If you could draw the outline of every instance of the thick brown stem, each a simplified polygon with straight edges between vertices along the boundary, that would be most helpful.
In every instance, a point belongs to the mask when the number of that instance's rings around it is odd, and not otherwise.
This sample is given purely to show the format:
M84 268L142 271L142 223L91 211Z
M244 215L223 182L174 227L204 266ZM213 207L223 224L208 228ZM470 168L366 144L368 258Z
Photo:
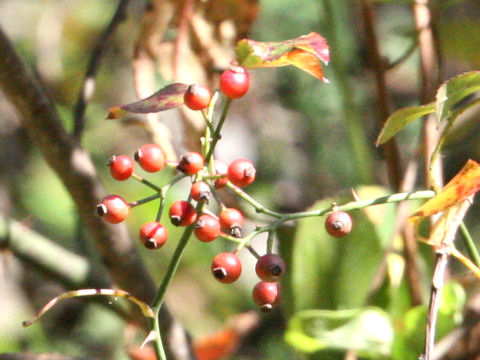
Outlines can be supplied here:
M155 285L137 253L124 225L108 225L95 214L95 206L106 193L97 176L95 168L89 155L63 127L51 99L49 98L40 81L28 70L4 32L0 30L0 88L17 112L28 132L30 139L39 149L48 163L61 179L76 205L80 218L98 249L104 263L118 286L147 302L152 301L155 295ZM181 340L170 342L169 354L171 359L191 359L190 345L184 340L188 337L181 326L172 319L165 307L162 307L161 317L162 331L166 338Z

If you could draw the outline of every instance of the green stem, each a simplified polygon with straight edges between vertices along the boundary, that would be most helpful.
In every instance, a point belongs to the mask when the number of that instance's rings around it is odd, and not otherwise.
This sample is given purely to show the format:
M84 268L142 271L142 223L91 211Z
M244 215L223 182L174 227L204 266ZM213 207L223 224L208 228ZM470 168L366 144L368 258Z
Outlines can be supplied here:
M155 318L152 322L153 322L153 327L152 325L153 330L155 333L154 350L156 355L156 359L159 360L167 360L163 343L161 336L161 333L159 323L159 316L160 306L159 308L154 310Z
M138 206L144 204L161 197L161 192L157 193L148 197L135 201L128 203L129 207L133 207Z
M140 182L157 191L158 192L162 191L161 190L158 186L152 183L135 173L132 173L131 177L136 180Z
M464 222L462 221L460 225L460 230L461 234L470 257L477 267L480 267L480 257L476 247L472 238Z
M218 123L212 135L212 138L209 147L208 151L205 157L205 163L209 163L210 159L212 156L216 145L220 138L221 138L220 133L224 123L230 106L232 101L229 97L226 101L225 105ZM208 139L205 140L208 142Z
M379 198L349 202L342 205L337 205L336 209L340 211L349 211L361 209L374 205L400 202L407 200L428 199L433 197L436 193L430 190L423 190L423 191L399 193L380 197ZM283 222L307 217L318 216L322 216L332 211L332 206L327 207L322 209L310 211L285 214L280 220Z
M155 297L152 303L152 308L158 312L163 302L166 291L172 280L177 270L185 248L193 231L194 225L190 225L185 229L173 254L165 274L163 280L158 289Z
M240 196L249 202L253 201L252 206L254 206L257 211L276 217L277 220L266 226L259 227L245 237L241 239L237 248L238 251L247 246L254 237L261 233L267 232L272 233L287 221L296 220L304 218L322 216L332 211L332 206L310 211L282 214L270 211L259 204L240 189L230 184L229 185L232 189L241 191ZM373 199L354 201L341 205L336 205L335 209L341 211L349 211L361 209L375 205L394 203L409 200L428 199L433 197L436 193L431 190L425 190L423 191L398 193Z
M227 186L228 187L232 190L241 198L247 202L254 207L256 212L258 213L262 213L274 217L278 218L282 218L283 216L282 214L271 210L267 208L261 204L240 188L236 186L229 182L228 181Z

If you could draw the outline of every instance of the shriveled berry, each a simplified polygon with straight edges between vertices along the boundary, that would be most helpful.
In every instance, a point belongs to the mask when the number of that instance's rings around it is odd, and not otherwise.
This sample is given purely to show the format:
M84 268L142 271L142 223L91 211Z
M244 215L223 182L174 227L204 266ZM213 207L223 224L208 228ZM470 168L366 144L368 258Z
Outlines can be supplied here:
M332 211L327 217L325 221L325 227L327 231L331 236L338 237L342 237L350 233L353 227L353 220L349 213L342 211Z
M109 166L111 175L115 180L123 181L129 178L133 172L134 166L134 162L132 158L126 155L113 155L111 159L108 161L107 165Z
M187 201L180 200L176 200L171 204L169 211L169 216L172 224L176 226L187 226L192 225L196 221L197 217L197 213L195 207Z
M157 249L163 246L167 239L167 231L165 227L158 222L154 221L150 221L143 224L140 229L139 236L140 241L146 248L151 249Z
M196 181L196 182L192 184L191 190L190 194L193 199L199 202L203 202L208 203L209 200L212 194L210 188L207 183L206 183L202 181Z
M255 303L259 306L261 311L268 312L272 310L274 306L280 301L281 292L278 283L272 282L266 282L262 281L256 284L252 292L252 297Z
M164 168L166 162L166 158L164 153L161 147L155 144L145 144L136 151L135 155L135 159L145 171L150 172L156 172Z
M286 265L283 259L278 255L270 253L262 256L259 258L256 264L255 270L260 279L266 282L275 282L279 280L284 274L286 269Z
M237 280L241 274L242 270L242 265L237 255L228 252L224 252L216 255L213 260L211 265L211 269L212 273L216 279L220 282L225 283L231 283Z
M108 195L98 204L96 208L98 215L104 218L108 222L114 224L120 223L127 218L129 214L130 208L126 201L121 197L117 195Z
M249 89L250 85L250 77L248 71L244 67L238 66L232 66L231 68L223 72L220 78L220 89L223 94L229 98L234 99L239 98L245 95Z
M210 89L204 86L194 84L190 85L184 95L184 102L187 107L193 110L200 110L206 108L209 104L212 97L212 93L211 93Z
M256 176L256 170L252 163L248 160L244 159L236 159L229 165L227 173L229 181L235 185L239 187L243 187L249 185L255 180Z
M227 184L228 180L227 174L228 170L228 168L226 164L220 161L216 160L215 161L215 174L218 175L222 175L222 177L214 181L214 186L217 190L223 187Z
M203 168L204 164L204 159L202 155L196 152L188 152L181 156L180 160L177 166L177 169L188 175L194 175Z
M219 236L221 230L219 220L211 215L205 214L199 217L195 225L194 233L198 240L205 242L210 242Z
M244 217L243 213L239 210L234 208L225 208L219 213L219 218L220 224L222 229L232 236L237 237L241 237L241 229L244 223Z

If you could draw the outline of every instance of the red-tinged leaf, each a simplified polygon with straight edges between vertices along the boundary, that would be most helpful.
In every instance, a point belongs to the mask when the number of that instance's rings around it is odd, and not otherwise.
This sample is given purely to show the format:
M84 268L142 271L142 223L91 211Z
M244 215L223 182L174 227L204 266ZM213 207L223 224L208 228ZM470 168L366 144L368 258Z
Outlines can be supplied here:
M434 102L426 105L403 108L396 111L389 116L382 129L376 141L376 145L382 144L388 141L406 126L410 123L426 115L435 112Z
M312 32L312 33L288 40L280 42L259 42L248 39L241 40L237 45L236 50L237 60L239 64L248 68L271 67L278 67L282 66L293 65L301 69L327 83L328 81L323 75L323 70L320 61L326 64L330 61L329 52L329 47L326 40L320 34Z
M109 112L107 116L107 119L116 119L120 118L124 116L129 112L125 110L118 106L114 106L109 109Z
M152 95L148 97L132 103L120 106L116 106L109 109L109 113L106 119L116 119L128 113L150 113L159 112L181 106L184 102L184 95L187 90L189 85L181 83L173 83L161 89Z
M467 162L457 175L449 181L447 185L435 196L423 204L411 217L411 221L415 222L420 217L425 217L433 215L439 212L444 211L455 205L460 203L471 195L477 192L480 188L480 164L473 160L468 160Z

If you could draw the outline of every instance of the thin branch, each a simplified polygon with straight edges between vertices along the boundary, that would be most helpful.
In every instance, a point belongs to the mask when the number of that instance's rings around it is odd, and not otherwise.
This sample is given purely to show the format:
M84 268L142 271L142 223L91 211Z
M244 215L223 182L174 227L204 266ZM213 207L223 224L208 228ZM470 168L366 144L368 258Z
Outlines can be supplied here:
M0 215L0 248L7 249L25 264L32 265L34 269L46 274L60 283L68 289L91 288L111 288L114 286L111 280L106 273L97 267L91 265L88 259L65 249L58 244L18 222ZM96 299L99 303L114 311L124 319L129 322L144 323L125 307L116 302L112 303L105 299Z
M413 4L413 11L414 19L420 57L420 74L421 78L420 103L425 104L434 101L439 81L439 70L437 46L432 25L432 14L430 8L431 5L429 0L415 0ZM431 156L438 141L439 135L435 117L430 115L425 118L423 132L425 167L426 177L430 182L431 178L428 171ZM442 166L439 160L433 170L436 185L440 188L442 187Z
M125 225L109 225L102 221L94 212L95 206L106 193L97 176L95 168L89 155L63 128L58 114L52 101L38 79L28 70L4 32L0 29L0 88L17 112L28 132L30 139L39 149L50 166L59 176L76 205L78 212L83 223L97 247L104 263L118 286L148 303L155 297L155 286L136 250ZM176 346L179 337L188 337L177 322L171 316L164 305L160 313L163 334L172 339L169 343L172 347ZM171 359L185 359L173 348L169 348Z
M126 10L130 0L120 0L116 10L110 22L98 40L91 54L84 79L75 105L73 114L74 120L74 126L73 133L76 138L80 140L84 127L84 116L87 104L94 92L95 88L95 77L99 69L104 52L112 35L115 31L121 22L125 21L126 15Z
M423 356L423 360L431 360L433 353L435 341L435 331L437 322L439 306L440 306L441 292L444 284L445 272L449 257L449 252L439 249L437 252L437 260L433 277L429 309L427 317L426 337L425 342L425 348Z
M377 96L377 107L380 123L382 127L390 114L389 107L389 97L385 77L386 65L380 53L375 25L375 18L373 6L370 0L361 0L360 2L362 17L363 15L365 35L367 39L366 44L369 55L369 59L374 73ZM401 182L401 178L403 173L401 163L400 154L395 139L392 139L384 145L384 151L390 184L395 190L399 190Z
M30 139L39 149L50 166L59 176L76 205L81 220L95 242L103 258L103 262L107 266L118 285L142 299L151 300L154 295L154 284L142 263L129 237L126 226L121 225L111 226L102 221L94 212L95 205L107 194L98 179L95 168L89 155L62 127L60 119L52 101L47 95L39 80L28 70L18 55L4 32L0 28L0 86L6 97L15 108L28 132Z

